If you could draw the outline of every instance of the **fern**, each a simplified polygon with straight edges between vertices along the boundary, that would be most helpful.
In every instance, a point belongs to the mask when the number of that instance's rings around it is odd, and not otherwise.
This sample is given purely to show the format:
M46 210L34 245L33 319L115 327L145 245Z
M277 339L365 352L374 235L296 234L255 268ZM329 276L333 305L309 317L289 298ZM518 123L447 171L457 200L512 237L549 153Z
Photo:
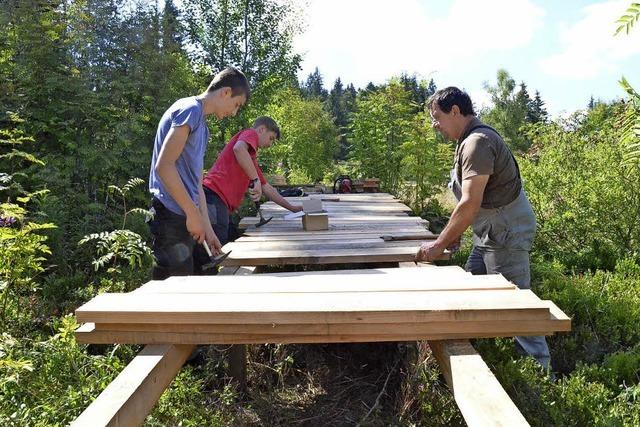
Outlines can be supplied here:
M619 18L616 23L620 24L613 35L617 35L623 31L628 35L630 31L637 22L640 17L640 3L632 3L630 7L626 10L624 15Z
M123 209L123 218L122 229L125 229L126 223L127 218L130 213L135 213L144 215L146 220L152 219L152 214L147 210L136 208L127 211L127 197L128 193L132 191L136 187L145 184L145 181L140 178L134 177L135 178L130 178L127 182L122 188L115 185L109 185L108 188L109 194L118 193L122 199Z

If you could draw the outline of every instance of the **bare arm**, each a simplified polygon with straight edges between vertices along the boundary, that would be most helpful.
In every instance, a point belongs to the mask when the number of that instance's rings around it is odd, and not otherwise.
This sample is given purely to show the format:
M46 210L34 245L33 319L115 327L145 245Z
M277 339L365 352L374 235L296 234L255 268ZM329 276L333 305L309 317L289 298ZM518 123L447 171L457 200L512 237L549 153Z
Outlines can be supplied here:
M274 187L267 183L262 186L262 188L264 193L268 199L272 201L286 209L292 212L298 212L302 210L302 206L298 205L293 205L287 201L284 197L282 197L279 193Z
M171 196L185 213L186 217L186 225L188 231L199 244L205 239L205 224L198 208L189 196L180 177L175 164L183 150L190 132L189 125L178 126L170 129L166 137L158 157L155 169L164 186Z
M458 241L463 233L473 222L480 208L489 175L477 175L467 179L462 182L462 195L460 200L456 206L449 221L437 240L423 243L417 255L417 260L432 261L444 252L444 250L452 244Z
M233 147L234 154L240 166L250 179L253 180L258 177L258 173L254 165L248 150L249 145L245 141L239 140ZM254 201L258 201L262 194L262 187L260 181L258 180L251 192L251 199Z
M221 244L214 231L210 222L206 200L202 186L202 176L199 183L199 204L200 212L202 216L205 226L205 244L208 244L210 248L213 255L217 255L221 249Z

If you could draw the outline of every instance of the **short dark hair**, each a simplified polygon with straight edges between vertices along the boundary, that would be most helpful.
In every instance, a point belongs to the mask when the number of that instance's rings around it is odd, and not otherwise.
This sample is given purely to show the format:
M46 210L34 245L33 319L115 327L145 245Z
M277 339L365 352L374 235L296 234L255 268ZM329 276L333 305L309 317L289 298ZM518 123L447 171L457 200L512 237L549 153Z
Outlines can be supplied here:
M253 128L257 128L260 126L264 126L270 131L274 132L276 136L276 139L280 139L281 135L279 127L275 120L270 117L266 116L261 116L255 119L253 124Z
M248 102L250 95L250 90L248 81L243 72L236 68L232 67L228 67L215 75L208 88L207 91L211 92L221 88L227 87L231 88L232 96L238 96L244 94L246 98L246 102Z
M475 116L476 114L474 111L472 101L467 93L457 88L451 86L437 91L430 97L427 103L427 106L430 110L434 103L445 113L449 113L454 105L457 105L464 116L471 115Z

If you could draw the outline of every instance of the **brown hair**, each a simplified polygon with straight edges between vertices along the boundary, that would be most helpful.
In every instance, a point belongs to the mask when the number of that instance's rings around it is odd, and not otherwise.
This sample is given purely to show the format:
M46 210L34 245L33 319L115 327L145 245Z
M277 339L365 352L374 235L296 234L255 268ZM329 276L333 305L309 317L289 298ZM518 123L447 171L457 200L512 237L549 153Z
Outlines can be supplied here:
M208 88L207 91L214 91L221 88L227 87L231 88L232 96L238 96L244 94L246 98L246 102L248 102L250 95L250 90L247 78L246 77L243 72L233 67L228 67L215 75Z
M280 139L281 135L279 127L275 120L270 117L266 116L260 116L254 121L253 126L254 129L262 125L266 127L270 131L274 132L276 136L276 139Z

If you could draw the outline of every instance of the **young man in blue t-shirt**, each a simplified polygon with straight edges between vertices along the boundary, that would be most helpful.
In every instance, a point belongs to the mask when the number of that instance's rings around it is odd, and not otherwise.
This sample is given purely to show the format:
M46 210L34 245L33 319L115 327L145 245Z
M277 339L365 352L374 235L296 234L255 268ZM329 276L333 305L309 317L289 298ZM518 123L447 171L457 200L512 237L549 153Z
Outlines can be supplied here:
M218 120L234 115L247 101L250 95L249 85L243 73L235 68L229 67L217 74L206 91L199 95L178 100L164 113L159 123L155 139L149 179L149 189L152 196L152 209L155 217L148 223L154 239L153 246L155 262L153 270L153 280L161 280L176 275L189 275L194 273L193 254L195 245L204 242L209 246L213 254L218 254L221 247L208 219L207 207L202 187L202 176L204 157L209 135L206 119L208 115L215 115Z

